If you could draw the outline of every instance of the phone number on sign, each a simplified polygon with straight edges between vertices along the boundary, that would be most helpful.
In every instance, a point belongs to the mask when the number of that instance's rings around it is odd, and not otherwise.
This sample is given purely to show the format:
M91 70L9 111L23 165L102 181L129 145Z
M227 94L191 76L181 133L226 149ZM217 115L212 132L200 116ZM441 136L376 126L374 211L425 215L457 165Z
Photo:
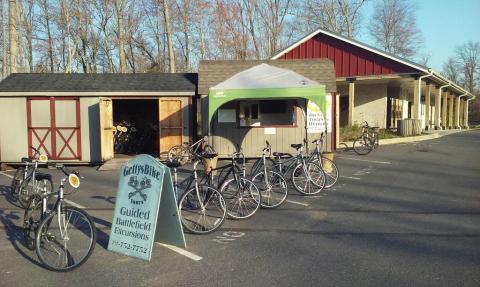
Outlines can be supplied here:
M135 251L136 252L147 253L148 249L147 248L132 244L124 242L114 240L110 243L113 245L122 248Z

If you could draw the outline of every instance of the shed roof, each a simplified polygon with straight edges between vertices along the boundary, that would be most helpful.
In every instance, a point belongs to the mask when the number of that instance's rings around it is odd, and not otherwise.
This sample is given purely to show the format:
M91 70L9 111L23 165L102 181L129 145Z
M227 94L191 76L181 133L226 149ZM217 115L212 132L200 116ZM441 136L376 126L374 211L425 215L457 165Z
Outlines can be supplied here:
M327 92L336 92L335 72L333 62L328 59L309 59L307 60L284 60L280 61L272 60L251 60L247 61L233 60L211 60L201 61L199 67L198 93L200 94L207 95L210 88L222 82L236 74L255 66L265 63L269 65L291 70L321 84L325 84Z
M130 74L71 74L49 73L16 73L9 76L0 82L0 92L90 92L148 92L156 91L173 92L195 92L198 78L196 73L152 73Z

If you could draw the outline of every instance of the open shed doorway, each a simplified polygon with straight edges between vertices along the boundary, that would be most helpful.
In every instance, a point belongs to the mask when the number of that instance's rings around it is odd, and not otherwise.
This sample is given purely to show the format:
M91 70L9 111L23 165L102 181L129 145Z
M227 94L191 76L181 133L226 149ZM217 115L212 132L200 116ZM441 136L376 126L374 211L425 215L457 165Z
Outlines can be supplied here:
M114 137L114 149L115 157L121 157L125 155L148 154L155 156L159 156L159 129L158 125L159 119L159 110L158 99L112 99L113 113L113 122L116 129Z

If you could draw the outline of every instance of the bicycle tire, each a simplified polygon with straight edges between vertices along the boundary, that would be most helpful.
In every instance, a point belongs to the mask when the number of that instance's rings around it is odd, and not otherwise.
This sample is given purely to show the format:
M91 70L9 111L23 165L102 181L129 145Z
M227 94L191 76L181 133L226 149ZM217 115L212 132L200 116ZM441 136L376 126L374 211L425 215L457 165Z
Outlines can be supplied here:
M23 228L26 245L29 249L33 250L34 248L35 235L35 231L40 223L42 218L42 199L40 195L36 194L30 197L28 201L27 206L24 211L24 215Z
M23 181L20 186L18 192L18 201L21 206L22 207L26 209L29 198L32 194L37 194L41 187L41 189L46 188L44 191L48 193L53 191L53 182L50 180L45 179L40 181L37 181L37 186L33 186L30 182L32 179L32 177L29 177Z
M236 219L246 219L252 217L259 209L262 201L261 199L261 195L256 185L250 180L240 176L238 179L230 179L223 184L220 191L224 198L226 203L226 211L229 218Z
M198 185L198 195L196 187L194 187L185 192L180 199L179 204L179 214L182 225L188 232L201 235L210 233L221 227L226 217L226 204L223 195L216 189L207 185ZM207 207L202 211L200 201Z
M12 179L11 186L12 188L16 188L21 182L25 171L25 167L22 166L17 169L16 170L14 174Z
M373 145L371 139L366 137L359 137L354 141L353 146L354 151L359 155L366 155L370 153L373 149Z
M261 208L276 208L283 204L287 198L288 192L288 185L286 181L282 175L274 171L267 171L267 180L265 180L265 172L263 171L256 174L252 179L254 183L260 191L261 195Z
M62 272L70 271L84 264L93 252L96 242L96 228L90 216L84 210L70 206L66 206L61 209L61 213L59 218L54 218L59 215L57 210L52 211L49 215L44 218L38 227L35 242L35 247L37 255L41 263L48 269L53 271ZM77 241L86 247L83 250L75 249ZM74 214L79 215L70 222ZM61 226L67 227L62 231ZM72 229L68 230L69 226Z
M305 169L303 163L298 164L295 168L292 173L292 182L295 188L300 194L305 195L315 195L321 192L324 188L326 180L325 178L325 174L322 168L318 163L309 162L304 164L306 165Z
M188 148L182 145L176 145L169 149L168 154L168 159L171 161L175 160L179 162L183 165L187 163L188 162L190 158L190 154Z
M336 183L338 179L339 173L338 167L337 166L333 161L328 158L324 157L322 157L322 161L321 166L325 174L326 179L326 183L325 184L324 189L329 189L333 187ZM313 162L318 163L318 159L316 157L313 161Z

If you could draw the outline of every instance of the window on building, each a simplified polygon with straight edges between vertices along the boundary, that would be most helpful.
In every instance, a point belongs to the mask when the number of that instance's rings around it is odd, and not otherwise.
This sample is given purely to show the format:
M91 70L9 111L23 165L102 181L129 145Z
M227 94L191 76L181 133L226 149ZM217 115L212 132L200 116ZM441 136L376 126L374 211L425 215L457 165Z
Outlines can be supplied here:
M294 126L296 122L295 115L295 100L259 100L257 101L240 101L238 107L238 122L241 127L250 127L273 126Z

